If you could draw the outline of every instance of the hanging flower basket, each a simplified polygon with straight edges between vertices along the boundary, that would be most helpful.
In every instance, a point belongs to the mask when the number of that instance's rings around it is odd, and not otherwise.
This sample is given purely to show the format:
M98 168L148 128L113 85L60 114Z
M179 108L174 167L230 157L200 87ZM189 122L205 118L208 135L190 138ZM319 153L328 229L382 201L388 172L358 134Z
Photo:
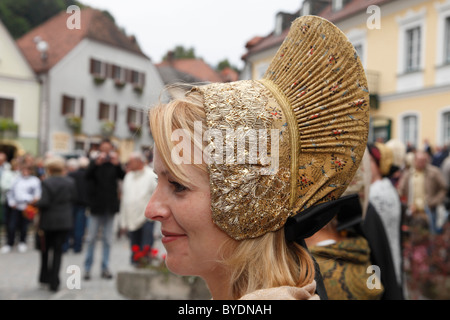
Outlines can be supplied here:
M81 117L74 116L70 116L66 118L66 123L68 126L73 132L73 133L77 134L81 133L82 125L82 121Z
M99 76L95 76L94 75L93 80L96 85L100 85L104 83L106 79L104 78L106 77Z
M111 121L103 121L101 125L101 131L102 135L108 137L112 135L115 129L115 123Z
M18 135L18 124L15 123L12 119L6 118L0 118L0 138L3 139L16 139Z
M134 135L132 136L136 136L140 137L142 131L141 126L134 123L128 123L128 125L129 131Z

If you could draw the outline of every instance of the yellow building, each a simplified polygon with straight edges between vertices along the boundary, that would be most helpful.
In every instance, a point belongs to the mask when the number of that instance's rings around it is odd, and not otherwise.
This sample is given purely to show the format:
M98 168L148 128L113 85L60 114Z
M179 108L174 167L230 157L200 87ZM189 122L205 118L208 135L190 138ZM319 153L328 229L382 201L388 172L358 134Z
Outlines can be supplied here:
M316 14L330 20L342 30L353 44L359 55L367 74L371 96L371 127L369 139L373 141L377 139L386 141L395 138L420 148L427 139L432 146L441 146L450 142L450 0L305 0L302 7L296 15ZM243 58L246 63L246 72L242 77L256 79L262 76L275 52L273 51L286 35L286 30L276 30L266 37L253 39L247 44L248 51ZM278 14L276 19L280 19L284 14Z

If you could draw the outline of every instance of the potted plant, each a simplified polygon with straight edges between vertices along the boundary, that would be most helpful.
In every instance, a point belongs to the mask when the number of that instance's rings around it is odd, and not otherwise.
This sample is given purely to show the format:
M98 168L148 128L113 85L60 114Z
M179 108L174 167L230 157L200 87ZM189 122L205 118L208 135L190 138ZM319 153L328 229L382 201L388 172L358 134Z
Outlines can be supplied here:
M82 121L81 117L75 116L74 115L66 117L66 123L71 130L76 134L78 134L81 132L82 126Z
M113 133L115 129L115 123L109 120L106 120L102 122L101 127L101 131L102 135L107 136L111 136Z
M141 136L141 130L142 132L141 126L135 123L131 122L127 124L129 125L128 126L129 130L133 135L134 136Z
M8 118L1 118L0 116L0 134L1 138L8 139L13 139L17 138L18 134L18 124L13 121L12 119Z
M143 87L140 85L135 85L134 84L133 89L136 93L140 95L141 94L143 93Z

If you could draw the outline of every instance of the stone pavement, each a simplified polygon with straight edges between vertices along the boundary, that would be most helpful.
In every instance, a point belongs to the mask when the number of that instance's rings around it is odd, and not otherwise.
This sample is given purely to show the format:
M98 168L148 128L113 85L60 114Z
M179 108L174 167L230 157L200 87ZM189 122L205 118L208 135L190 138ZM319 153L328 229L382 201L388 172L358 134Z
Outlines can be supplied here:
M24 253L19 253L16 246L10 253L4 254L0 254L0 300L124 300L128 299L117 292L116 286L117 272L131 270L135 269L130 264L130 248L127 236L115 237L111 248L110 259L110 268L113 275L113 279L102 279L100 275L100 270L102 247L101 239L96 243L94 263L91 272L91 280L87 281L83 279L84 270L83 269L86 250L86 245L81 253L74 253L70 250L62 256L62 264L60 272L60 288L58 292L52 292L46 288L41 287L38 281L38 276L40 265L40 252L34 249L34 237L31 232L28 241L28 250ZM73 280L76 274L69 271L71 266L76 266L75 269L79 268L80 274L79 289L73 287L77 282ZM0 246L4 244L4 235L0 233L1 238ZM159 241L155 244L161 249L164 250Z

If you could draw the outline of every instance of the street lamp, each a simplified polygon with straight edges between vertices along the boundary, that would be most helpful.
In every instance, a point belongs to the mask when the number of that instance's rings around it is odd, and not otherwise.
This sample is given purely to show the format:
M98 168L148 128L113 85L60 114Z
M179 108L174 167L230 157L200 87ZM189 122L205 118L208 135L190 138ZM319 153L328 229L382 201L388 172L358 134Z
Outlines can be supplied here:
M40 52L41 56L41 60L45 63L47 59L48 55L48 50L49 46L47 42L43 40L42 40L40 36L36 36L33 40L36 44L36 49Z
M49 127L49 78L48 71L43 70L39 75L41 83L41 96L39 124L39 151L42 155L47 151L47 147L49 132L48 125ZM36 36L33 40L36 45L36 48L39 53L43 64L46 65L47 63L49 46L47 42L43 40L40 36Z

